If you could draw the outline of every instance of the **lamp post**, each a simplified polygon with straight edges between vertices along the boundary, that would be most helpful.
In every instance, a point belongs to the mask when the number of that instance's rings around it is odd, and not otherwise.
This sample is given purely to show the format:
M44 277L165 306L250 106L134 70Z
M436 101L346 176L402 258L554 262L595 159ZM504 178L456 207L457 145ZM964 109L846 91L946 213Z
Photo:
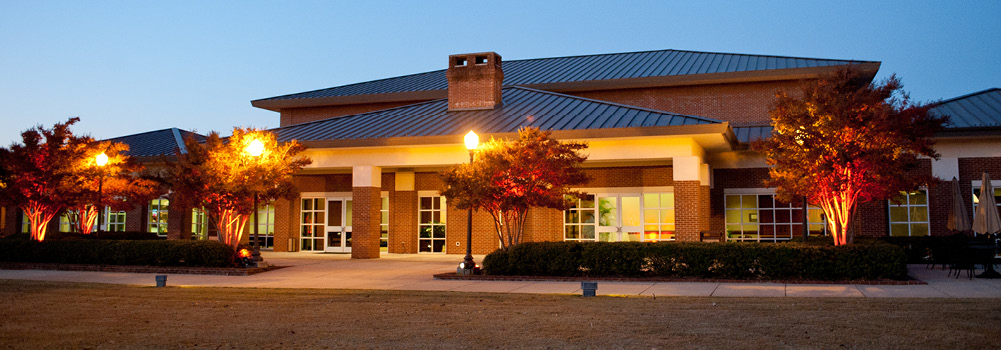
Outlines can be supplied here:
M253 233L254 243L252 246L252 258L254 262L254 266L257 267L260 261L263 261L260 252L259 230L258 219L259 214L258 203L258 194L255 189L253 200L254 215L253 226ZM258 139L253 139L246 147L246 152L258 161L260 161L258 157L262 155L265 147L263 143Z
M471 275L475 273L475 266L476 266L471 253L472 221L472 215L473 209L471 208L467 210L467 235L466 254L463 261L459 267L462 275ZM478 146L479 140L478 135L471 131L465 135L464 142L469 154L470 160L470 166L472 166L474 159L474 154L475 150Z
M102 198L103 196L103 187L104 167L108 162L108 156L103 152L95 156L95 163L99 168L99 189L97 201L97 205L98 225L95 237L99 238L100 231L101 231L103 212Z

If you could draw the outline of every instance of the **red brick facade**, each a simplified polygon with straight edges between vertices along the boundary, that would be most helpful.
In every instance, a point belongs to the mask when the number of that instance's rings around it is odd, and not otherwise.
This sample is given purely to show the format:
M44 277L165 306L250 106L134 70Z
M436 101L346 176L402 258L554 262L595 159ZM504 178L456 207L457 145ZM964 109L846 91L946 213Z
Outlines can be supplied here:
M354 187L352 192L353 212L353 216L351 256L356 259L363 259L378 258L380 255L380 219L381 197L380 199L381 188L377 187Z

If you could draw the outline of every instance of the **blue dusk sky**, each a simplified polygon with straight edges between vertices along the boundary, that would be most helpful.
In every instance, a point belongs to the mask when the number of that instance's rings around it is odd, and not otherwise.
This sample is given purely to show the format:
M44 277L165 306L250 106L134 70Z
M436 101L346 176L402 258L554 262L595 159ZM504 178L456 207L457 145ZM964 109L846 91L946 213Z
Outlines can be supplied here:
M83 119L73 130L101 139L173 127L205 133L215 130L228 135L233 126L278 127L279 113L251 107L250 100L445 68L448 54L495 51L507 60L576 55L669 49L882 61L878 79L897 73L912 98L918 101L945 99L1001 85L1001 1L442 1L48 1L0 1L0 145L19 140L20 131L41 124L47 127L73 116Z

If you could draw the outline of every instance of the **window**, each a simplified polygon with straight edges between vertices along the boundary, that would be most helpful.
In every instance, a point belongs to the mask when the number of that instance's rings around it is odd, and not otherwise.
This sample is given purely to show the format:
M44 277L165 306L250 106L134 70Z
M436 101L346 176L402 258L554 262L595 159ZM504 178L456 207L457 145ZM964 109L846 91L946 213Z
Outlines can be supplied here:
M164 198L150 200L148 214L148 232L156 233L160 236L166 236L168 228L168 222L169 200Z
M580 198L573 199L574 203L572 207L564 212L564 241L674 241L675 224L674 192L644 192L646 193L586 195Z
M31 223L28 217L25 213L22 212L21 229L21 233L30 233L31 231Z
M427 252L440 253L444 252L445 243L446 221L446 206L445 197L437 196L421 196L419 199L419 252Z
M204 240L208 239L209 222L207 213L204 208L193 208L191 211L191 239L196 240Z
M257 213L255 213L259 216L258 226L261 248L273 248L274 232L274 206L268 202L259 206ZM253 238L253 224L254 216L252 215L247 222L246 231L247 236L252 240Z
M773 241L788 240L795 236L801 236L803 228L803 214L801 206L781 202L774 199L774 194L757 189L752 189L745 194L741 193L726 194L724 198L726 211L725 216L727 240L758 241ZM808 222L811 235L823 235L825 226L821 209L810 205L808 209Z
M126 211L110 211L110 208L105 207L104 212L105 218L104 223L105 227L103 231L108 232L124 232L126 228Z
M567 241L595 241L595 220L594 195L586 195L579 198L573 198L575 204L569 209L564 212L564 239Z
M389 221L389 200L388 196L381 197L380 222L380 233L381 237L380 246L380 250L387 253L388 249Z
M76 212L72 211L67 211L59 216L59 232L66 233L74 231L74 228L77 218Z
M890 232L890 236L930 236L929 227L928 202L927 191L923 189L912 192L901 192L897 198L889 201L889 210Z
M325 227L324 228L325 218L325 198L303 198L301 201L301 228L300 235L301 241L300 250L305 251L320 251L324 250Z
M644 241L671 241L675 240L675 224L674 193L647 193L642 195L644 212Z
M979 205L979 199L981 191L980 186L981 188L982 181L972 181L973 189L973 209L975 214L977 209ZM995 202L997 203L998 207L999 214L1001 214L1001 180L992 180L991 184L994 191Z

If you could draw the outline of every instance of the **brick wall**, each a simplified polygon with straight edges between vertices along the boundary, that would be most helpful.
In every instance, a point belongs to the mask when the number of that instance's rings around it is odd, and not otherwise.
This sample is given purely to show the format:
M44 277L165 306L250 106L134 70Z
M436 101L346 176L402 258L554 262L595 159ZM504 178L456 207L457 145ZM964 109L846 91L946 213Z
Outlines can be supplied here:
M784 90L793 95L800 93L801 80L787 80L785 81L757 82L633 89L574 92L568 94L589 98L627 104L682 114L688 114L719 119L731 122L734 126L744 125L767 124L769 120L768 112L775 99L775 91Z
M326 119L341 116L358 114L424 102L424 100L416 100L414 101L390 102L376 103L356 104L328 106L293 108L282 109L280 113L280 126L285 126Z
M769 177L768 172L768 168L742 168L738 169L713 169L713 187L710 191L710 215L709 222L710 230L717 231L725 231L725 206L724 189L731 188L765 188L763 182Z
M588 168L584 169L585 173L591 178L583 187L630 187L653 186L671 186L673 182L673 169L669 166L652 166L648 167L622 167Z
M1001 179L1001 157L977 157L973 158L961 158L958 160L959 170L959 177L961 192L963 195L964 203L967 207L967 211L972 224L973 216L972 189L973 189L971 181L982 179L982 173L987 172L990 176L992 181Z
M6 206L4 210L4 219L3 217L4 224L2 228L0 228L0 236L6 236L14 234L19 233L20 229L20 211L17 207L13 206Z

